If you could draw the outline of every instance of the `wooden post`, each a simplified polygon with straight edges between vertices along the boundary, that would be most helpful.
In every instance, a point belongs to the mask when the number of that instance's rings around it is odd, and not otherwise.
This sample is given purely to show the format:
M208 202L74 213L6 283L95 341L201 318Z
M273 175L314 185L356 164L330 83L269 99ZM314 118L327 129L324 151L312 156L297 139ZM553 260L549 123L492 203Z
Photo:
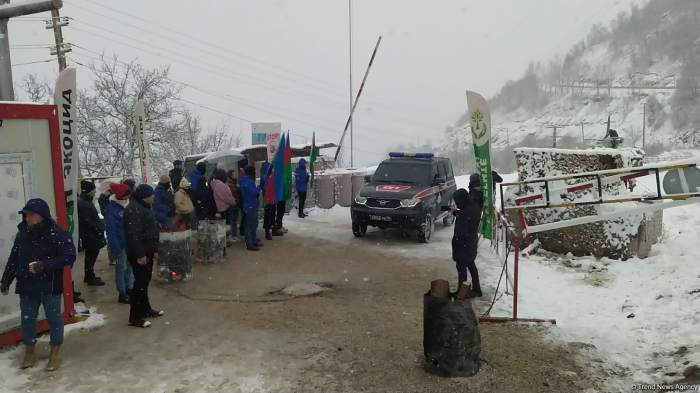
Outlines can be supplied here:
M438 279L431 282L431 296L436 297L445 298L449 297L449 291L450 287L448 281L442 279Z

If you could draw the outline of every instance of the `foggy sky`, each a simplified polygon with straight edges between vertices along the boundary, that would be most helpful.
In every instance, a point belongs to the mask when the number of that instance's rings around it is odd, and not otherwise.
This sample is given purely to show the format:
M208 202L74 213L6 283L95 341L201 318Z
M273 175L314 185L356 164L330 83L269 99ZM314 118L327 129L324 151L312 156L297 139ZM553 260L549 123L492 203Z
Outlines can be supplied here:
M187 88L181 96L188 101L251 121L281 121L283 129L310 138L314 130L318 139L338 142L349 113L349 89L348 0L209 0L200 2L176 0L65 0L61 15L75 18L64 30L65 41L92 51L119 54L121 61L137 60L147 67L170 65L173 79L229 96L274 114ZM355 115L355 166L373 164L382 159L386 149L401 143L440 142L444 130L466 111L465 89L474 90L489 98L507 81L520 78L530 60L547 60L557 53L565 53L571 45L584 37L595 22L607 24L618 12L641 0L424 0L353 0L353 79L356 93L379 34L384 37ZM53 43L53 35L41 21L17 20L9 22L10 47ZM227 118L233 132L242 132L245 143L250 143L250 123L194 106L208 126ZM16 85L28 73L35 73L52 80L57 72L57 61L12 67ZM87 87L92 75L73 61L88 64L97 55L75 47L67 62L78 69L79 88ZM13 64L51 59L48 48L21 49L11 49ZM101 7L100 3L152 22L146 23ZM160 25L199 39L192 40L155 26ZM292 136L292 144L305 141L300 137ZM113 43L97 34L126 44ZM149 45L171 50L173 54ZM120 21L143 29L126 26Z

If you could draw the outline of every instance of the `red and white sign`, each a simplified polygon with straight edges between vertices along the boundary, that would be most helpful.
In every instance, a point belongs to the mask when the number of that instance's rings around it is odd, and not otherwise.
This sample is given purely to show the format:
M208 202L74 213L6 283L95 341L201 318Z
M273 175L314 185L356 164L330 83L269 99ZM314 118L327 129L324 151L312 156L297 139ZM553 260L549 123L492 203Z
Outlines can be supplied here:
M378 185L376 188L377 191L392 192L399 192L404 191L410 188L410 186L387 185L386 185Z
M267 156L268 162L272 162L273 159L277 152L279 148L280 138L280 133L266 134Z

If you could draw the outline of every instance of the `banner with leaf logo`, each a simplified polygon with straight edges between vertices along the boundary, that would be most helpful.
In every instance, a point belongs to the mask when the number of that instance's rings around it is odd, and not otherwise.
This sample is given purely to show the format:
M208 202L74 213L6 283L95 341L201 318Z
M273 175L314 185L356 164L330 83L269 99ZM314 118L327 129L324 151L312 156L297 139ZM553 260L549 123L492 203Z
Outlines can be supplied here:
M492 239L492 231L494 196L490 148L491 130L491 123L490 112L487 101L478 93L467 91L468 108L476 163L482 189L484 203L480 228L480 232L486 239Z

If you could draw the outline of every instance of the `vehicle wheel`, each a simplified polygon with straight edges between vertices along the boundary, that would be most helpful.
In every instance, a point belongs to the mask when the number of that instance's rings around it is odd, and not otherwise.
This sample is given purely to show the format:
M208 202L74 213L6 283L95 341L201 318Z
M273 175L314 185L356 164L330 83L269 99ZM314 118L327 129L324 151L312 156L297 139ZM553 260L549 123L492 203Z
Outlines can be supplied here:
M367 229L367 225L366 224L362 224L354 220L352 222L352 228L354 236L360 238L358 237L363 237L366 233Z
M453 226L455 222L456 218L453 214L448 214L447 216L443 218L443 222L444 226L449 227ZM452 206L454 203L453 199L452 201L451 199L450 202L448 206Z
M418 229L417 234L418 241L422 243L429 243L434 227L434 221L431 213L427 213L425 217L423 222Z

